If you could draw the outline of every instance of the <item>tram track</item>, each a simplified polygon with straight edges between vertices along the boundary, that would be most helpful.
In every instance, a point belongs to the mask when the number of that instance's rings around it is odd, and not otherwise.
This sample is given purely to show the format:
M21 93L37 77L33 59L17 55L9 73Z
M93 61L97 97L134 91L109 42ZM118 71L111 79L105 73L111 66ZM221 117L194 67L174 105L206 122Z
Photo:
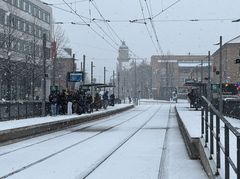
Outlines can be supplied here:
M11 176L29 168L40 163L49 159L59 154L72 148L89 140L103 133L108 131L125 123L135 118L145 112L147 111L140 111L140 112L133 116L115 125L109 127L95 134L84 139L74 143L55 152L40 159L30 163L22 167L0 177L2 179L7 178ZM57 137L61 137L64 135L61 135L50 139L42 141L40 142L42 143L47 141L52 140ZM88 128L89 128L94 126L98 124L93 124L95 125L86 126L85 129ZM19 148L18 150L24 149L28 147L26 145L25 147ZM39 142L34 144L28 146L29 147L39 144ZM76 131L72 131L66 134L65 135L67 135L75 132ZM11 152L12 153L18 151L16 150L15 150ZM105 122L99 123L101 124L108 121L103 121ZM150 107L146 110L148 110L152 107ZM112 118L109 120L113 120L116 118L112 119ZM8 154L10 154L11 153L9 151ZM3 155L7 155L7 153L6 153Z
M108 159L116 152L125 144L132 138L148 124L154 117L159 111L160 110L162 106L160 106L149 118L148 120L143 123L140 127L129 135L123 140L119 143L110 151L96 163L87 171L81 174L76 178L80 179L84 179L88 177L90 175L99 167Z
M52 137L36 142L22 147L16 148L16 149L1 153L0 152L0 157L17 151L31 147L36 145L41 144L45 142L47 142L51 140L52 140L69 135L74 133L76 131L74 130L63 134L62 134ZM85 123L92 122L97 122L97 123L89 125L88 126L77 129L78 130L84 130L100 124L104 124L106 122L110 122L108 121L114 120L120 116L116 116L118 117L112 118L107 117L110 119L103 118L101 119L97 119L93 121L89 121L79 124L77 124L77 126L87 124ZM76 126L72 126L68 128L67 129L71 129L76 128ZM123 115L129 115L127 114L131 112L131 111L135 111L137 110L132 110L129 112L127 112ZM65 130L66 130L66 128L64 129ZM49 134L44 134L47 135ZM103 120L105 121L102 121Z
M170 121L172 110L172 105L170 104L169 112L168 116L167 127L166 125L166 130L163 143L163 148L162 150L160 162L158 174L158 179L165 179L165 165L167 150L168 135L169 131Z

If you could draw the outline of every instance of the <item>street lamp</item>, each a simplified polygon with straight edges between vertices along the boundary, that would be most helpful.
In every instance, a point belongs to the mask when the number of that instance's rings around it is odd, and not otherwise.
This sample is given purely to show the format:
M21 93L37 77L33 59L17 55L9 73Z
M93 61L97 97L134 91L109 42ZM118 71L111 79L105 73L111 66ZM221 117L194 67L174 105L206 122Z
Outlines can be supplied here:
M113 90L113 94L115 94L115 71L113 69L113 74L114 75L110 76L110 84L111 82L112 80Z
M104 69L104 86L106 83L106 71L107 71L105 66ZM105 91L105 86L104 88L104 93Z
M94 97L94 93L93 89L94 89L92 85L93 85L93 68L96 66L93 65L93 61L91 61L91 93L92 97Z
M222 91L222 36L220 36L220 42L216 44L213 45L220 45L219 52L219 56L220 60L219 61L219 111L222 116L223 106Z

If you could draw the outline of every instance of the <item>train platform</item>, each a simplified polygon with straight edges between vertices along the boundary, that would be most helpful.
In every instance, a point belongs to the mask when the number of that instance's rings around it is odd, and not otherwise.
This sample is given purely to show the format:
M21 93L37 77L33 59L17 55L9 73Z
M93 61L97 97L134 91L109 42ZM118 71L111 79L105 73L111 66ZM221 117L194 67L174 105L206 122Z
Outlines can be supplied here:
M0 122L0 144L3 145L17 141L44 133L46 133L58 130L82 123L84 122L93 120L105 117L111 115L119 113L134 107L132 104L119 104L112 107L113 106L108 106L107 110L101 109L99 111L95 111L92 113L88 113L79 115L75 114L69 115L61 115L55 116L37 117L17 120L4 121Z

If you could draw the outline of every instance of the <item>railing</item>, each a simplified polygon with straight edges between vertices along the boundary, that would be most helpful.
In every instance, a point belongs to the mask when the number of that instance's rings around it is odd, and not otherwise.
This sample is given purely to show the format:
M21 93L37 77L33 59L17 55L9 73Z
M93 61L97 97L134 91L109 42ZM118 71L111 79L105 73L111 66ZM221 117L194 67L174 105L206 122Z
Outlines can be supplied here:
M209 160L213 160L216 164L216 168L215 175L223 174L225 179L234 178L240 179L240 134L219 112L205 97L201 97L203 98L203 106L201 112L201 136L204 140L204 147L208 147L210 152L209 156Z
M224 115L235 118L240 119L240 99L238 98L227 98L223 100L223 107L224 105L223 111Z
M3 102L0 102L0 121L12 120L17 119L33 117L41 116L41 110L42 106L41 101L7 101ZM46 109L49 109L48 105L47 104Z

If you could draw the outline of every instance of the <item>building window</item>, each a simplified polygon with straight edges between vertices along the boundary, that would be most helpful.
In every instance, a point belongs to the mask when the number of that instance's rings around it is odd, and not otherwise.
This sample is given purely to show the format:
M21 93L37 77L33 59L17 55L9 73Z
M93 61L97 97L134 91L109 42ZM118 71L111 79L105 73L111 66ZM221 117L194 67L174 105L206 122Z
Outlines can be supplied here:
M5 12L4 11L0 9L0 24L4 25L4 16Z
M44 11L40 10L40 19L43 20L43 12Z
M19 6L21 10L24 10L24 4L23 0L19 0L20 2Z
M32 34L32 25L30 24L28 24L29 34Z
M27 28L26 27L27 25L25 21L23 23L23 31L26 32L27 30L26 31Z

